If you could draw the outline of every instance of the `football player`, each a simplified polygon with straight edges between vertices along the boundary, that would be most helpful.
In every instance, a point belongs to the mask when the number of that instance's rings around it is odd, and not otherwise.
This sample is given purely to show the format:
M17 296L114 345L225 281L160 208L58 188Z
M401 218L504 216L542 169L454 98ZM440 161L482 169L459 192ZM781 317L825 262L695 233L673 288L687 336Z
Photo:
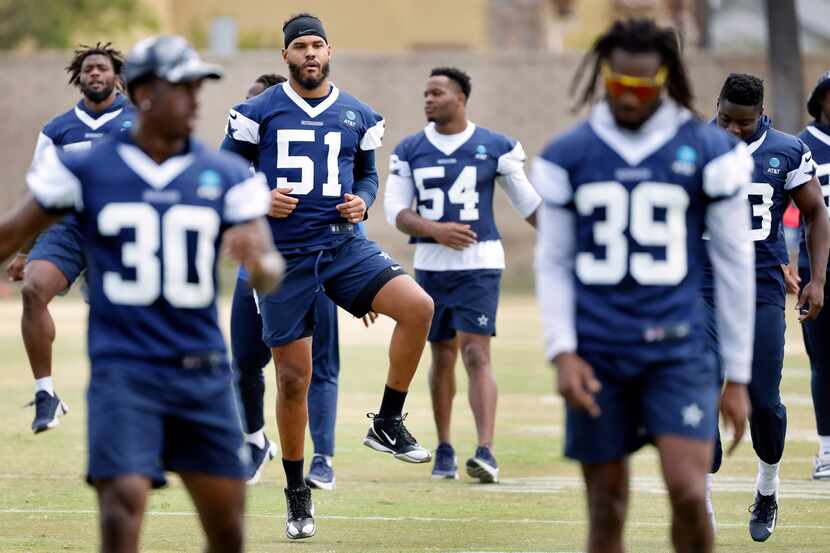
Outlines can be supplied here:
M388 222L410 236L416 246L414 263L417 281L433 298L435 311L429 337L432 353L429 381L438 441L432 473L433 479L458 478L457 461L450 437L450 424L455 385L455 365L459 350L469 378L468 396L477 429L478 447L465 464L468 475L484 483L498 482L499 468L493 453L497 390L490 354L490 340L494 336L501 275L505 266L504 253L493 213L493 200L496 184L502 187L518 213L532 225L541 200L524 173L525 152L516 140L467 121L466 107L471 91L470 77L458 68L440 67L432 70L425 87L425 114L429 124L422 130L405 138L396 148L391 160L385 195L385 209Z
M592 103L599 83L603 84L604 98L592 107L589 118L547 145L534 164L533 182L545 202L540 214L537 254L537 285L542 309L546 357L556 366L558 391L566 401L565 456L580 462L586 486L589 521L587 552L621 552L629 492L629 456L650 440L657 448L672 510L672 541L676 551L712 552L713 536L705 508L705 479L711 464L720 387L715 356L704 351L704 320L700 297L705 228L710 233L709 252L714 267L721 349L727 380L721 401L721 412L735 430L734 449L744 432L748 413L747 383L750 379L754 285L753 258L744 188L750 182L751 160L744 145L725 132L697 118L691 110L692 93L676 33L644 18L616 22L596 41L577 74L574 84L590 69L580 104Z

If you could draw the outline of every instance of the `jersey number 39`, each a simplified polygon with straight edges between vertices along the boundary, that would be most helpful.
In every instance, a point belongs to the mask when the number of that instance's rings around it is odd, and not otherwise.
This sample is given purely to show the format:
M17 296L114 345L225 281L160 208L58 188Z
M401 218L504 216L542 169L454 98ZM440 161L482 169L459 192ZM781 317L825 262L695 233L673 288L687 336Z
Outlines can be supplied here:
M600 257L593 253L584 251L577 254L575 267L578 278L585 284L602 285L616 285L629 273L634 280L643 285L676 285L684 279L688 271L686 215L689 199L687 192L680 186L666 183L642 182L629 192L620 182L607 181L583 185L577 189L574 200L579 216L588 217L601 208L605 213L604 219L594 222L592 230L594 244L604 249L604 256ZM659 247L665 250L664 259L657 259L651 252L629 252L629 241L625 233L627 228L634 243L644 247ZM655 215L658 209L666 215L659 220Z

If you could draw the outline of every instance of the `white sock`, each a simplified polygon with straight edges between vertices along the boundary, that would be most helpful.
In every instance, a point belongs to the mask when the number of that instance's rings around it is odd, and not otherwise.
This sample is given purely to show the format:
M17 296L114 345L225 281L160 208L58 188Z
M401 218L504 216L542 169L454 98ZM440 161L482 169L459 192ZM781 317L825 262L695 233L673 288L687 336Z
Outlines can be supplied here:
M257 431L250 434L245 434L245 441L254 445L261 449L265 447L266 443L266 440L263 427Z
M712 488L714 476L715 475L710 473L706 475L705 486L706 486L705 493L705 499L706 511L710 514L714 513L714 509L712 501Z
M54 397L55 395L52 376L40 378L35 380L36 392L45 391Z
M758 465L757 489L760 494L767 496L777 493L779 482L779 469L780 463L768 464L759 460Z
M830 458L830 436L819 436L820 447L819 450L819 456L822 458Z

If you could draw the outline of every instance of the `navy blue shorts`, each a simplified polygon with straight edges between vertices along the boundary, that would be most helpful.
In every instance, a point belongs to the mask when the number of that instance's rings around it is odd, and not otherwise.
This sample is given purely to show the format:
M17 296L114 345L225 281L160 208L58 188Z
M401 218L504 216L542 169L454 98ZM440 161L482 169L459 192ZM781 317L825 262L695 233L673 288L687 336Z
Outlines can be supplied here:
M595 399L602 413L595 420L585 411L566 408L565 456L586 464L604 463L619 460L634 452L647 443L663 435L672 435L704 441L714 441L719 394L718 377L714 355L702 353L691 358L657 362L642 362L615 355L579 353L590 364L603 387Z
M399 265L375 243L357 234L333 248L311 253L285 255L286 275L281 287L277 292L259 298L260 311L263 319L263 341L270 347L278 347L313 334L315 323L315 306L318 295L324 293L338 305L357 317L362 317L370 311L375 296L389 280L405 273L404 269Z
M492 336L496 334L496 319L499 297L501 270L495 269L480 269L459 271L432 271L416 270L416 281L433 299L435 306L434 316L428 338L429 342L435 342L449 340L455 337L457 331Z
M210 367L185 369L181 366L144 365L93 366L87 395L88 405L88 481L104 480L127 475L140 475L149 478L156 487L165 484L164 471L197 472L224 478L245 479L248 459L243 444L243 433L237 402L234 375L225 361Z
M57 267L71 286L86 268L86 261L83 248L83 239L81 234L80 223L75 215L67 215L60 221L54 224L39 235L28 257L28 261L39 260L49 261Z

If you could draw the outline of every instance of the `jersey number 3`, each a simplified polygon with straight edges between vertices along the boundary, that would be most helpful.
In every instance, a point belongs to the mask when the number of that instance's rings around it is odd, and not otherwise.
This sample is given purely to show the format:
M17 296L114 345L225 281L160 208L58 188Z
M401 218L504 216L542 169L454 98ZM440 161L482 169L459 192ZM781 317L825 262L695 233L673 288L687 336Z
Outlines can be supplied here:
M583 283L595 285L616 285L629 273L641 285L675 285L682 281L688 272L686 215L689 199L687 192L680 186L666 183L648 182L641 183L629 192L620 182L608 181L579 186L575 195L575 205L580 216L589 217L600 208L605 212L604 220L596 221L593 225L593 242L605 250L603 258L585 250L576 255L576 274ZM652 253L644 252L629 253L629 241L625 233L627 227L633 242L644 247L659 247L665 250L664 259L656 259ZM661 220L657 219L656 212L659 208L665 215Z
M125 268L135 270L135 279L126 279L120 272L108 271L102 275L104 293L113 304L139 306L151 305L162 296L172 306L178 308L205 308L214 301L215 291L213 272L215 256L215 243L220 227L218 212L209 208L186 205L174 205L160 217L156 209L145 203L112 203L103 208L98 215L98 231L104 236L118 236L122 230L134 229L135 239L122 245L121 262ZM188 233L196 235L195 267L197 282L188 281ZM159 257L162 235L164 239L163 256Z

